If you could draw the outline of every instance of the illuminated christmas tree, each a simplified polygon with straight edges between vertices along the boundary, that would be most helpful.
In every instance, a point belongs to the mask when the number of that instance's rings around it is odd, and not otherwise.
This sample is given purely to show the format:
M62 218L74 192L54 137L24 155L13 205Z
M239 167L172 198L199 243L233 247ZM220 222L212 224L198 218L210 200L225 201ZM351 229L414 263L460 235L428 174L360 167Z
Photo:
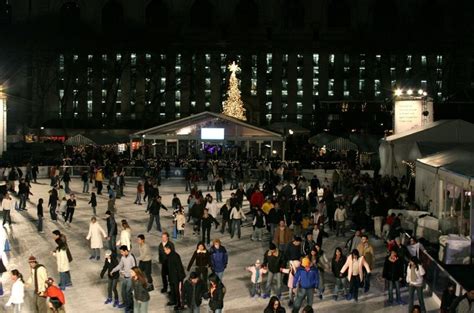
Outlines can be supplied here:
M241 99L240 92L238 85L239 82L236 76L236 72L240 71L239 66L234 62L227 67L232 72L229 81L229 88L227 92L227 98L223 104L223 114L242 120L246 120L245 110L244 105Z

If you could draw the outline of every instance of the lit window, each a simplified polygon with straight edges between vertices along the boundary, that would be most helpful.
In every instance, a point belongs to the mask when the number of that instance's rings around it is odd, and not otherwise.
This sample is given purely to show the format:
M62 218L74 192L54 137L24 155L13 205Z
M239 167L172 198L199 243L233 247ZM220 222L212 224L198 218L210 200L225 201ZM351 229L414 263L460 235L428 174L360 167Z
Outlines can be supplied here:
M122 55L120 54L116 54L116 60L119 61L122 59Z
M328 95L330 96L334 96L334 79L329 79L328 84Z
M165 113L164 112L160 112L160 118L165 118Z
M191 106L194 107L196 106L196 101L191 101Z
M59 97L62 99L64 96L64 89L60 89L59 92Z
M344 54L344 63L345 65L349 65L350 63L350 56L348 54Z
M437 61L437 65L440 66L443 64L443 56L441 55L437 55L436 59Z
M272 114L266 114L266 119L268 123L270 123L272 119Z
M426 55L422 55L421 58L421 62L422 66L426 66L427 64L427 59Z
M267 110L269 110L270 111L272 107L272 103L271 102L267 102L266 105Z
M282 90L282 96L287 96L288 94L288 90L284 89L286 90Z
M319 64L319 54L313 54L313 64L314 66L318 66Z
M350 95L348 88L348 79L344 79L343 82L343 94L346 98L347 97Z
M329 62L331 66L333 66L335 61L335 56L334 54L330 54L329 57Z
M302 121L303 117L303 115L301 114L297 114L297 121Z
M406 62L407 66L411 66L412 64L412 55L407 55L406 58Z
M152 55L148 53L145 55L145 58L147 62L151 61L151 59Z
M301 78L297 78L297 85L298 89L301 89L303 86L303 79Z
M180 101L175 101L175 105L177 108L180 107Z
M176 92L175 90L175 98L176 100L180 100L181 98L181 93L178 89Z
M89 53L88 57L88 61L92 61L93 59L93 55L90 55Z
M363 91L365 88L365 79L359 79L359 91Z
M420 85L421 89L426 90L427 88L427 80L421 80Z
M106 62L107 60L107 54L102 54L102 61Z
M136 53L132 53L131 56L131 65L134 66L135 66L137 62L137 58Z
M179 119L181 117L180 114L181 113L176 113L175 116L176 119Z
M79 56L76 54L73 55L73 60L76 61L78 60Z

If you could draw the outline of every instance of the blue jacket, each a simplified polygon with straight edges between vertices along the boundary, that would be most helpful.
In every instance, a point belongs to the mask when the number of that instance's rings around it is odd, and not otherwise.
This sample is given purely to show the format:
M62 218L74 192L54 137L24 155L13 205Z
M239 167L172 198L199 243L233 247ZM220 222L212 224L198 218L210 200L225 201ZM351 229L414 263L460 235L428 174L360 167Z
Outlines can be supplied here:
M218 250L213 245L210 249L211 259L211 267L214 272L223 272L225 269L227 265L228 261L228 257L226 249L222 246L220 246Z
M295 274L293 281L293 288L301 287L301 288L305 289L312 288L316 288L319 284L319 273L317 268L312 266L309 271L306 271L304 267L299 267Z

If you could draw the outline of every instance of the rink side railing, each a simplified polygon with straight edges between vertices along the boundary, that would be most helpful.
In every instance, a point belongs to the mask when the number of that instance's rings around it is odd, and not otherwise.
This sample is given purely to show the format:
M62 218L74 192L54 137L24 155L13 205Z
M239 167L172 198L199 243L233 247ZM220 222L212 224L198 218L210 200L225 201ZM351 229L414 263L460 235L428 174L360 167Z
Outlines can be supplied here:
M321 182L326 178L330 181L332 181L332 175L335 170L329 169L330 170L318 169L304 169L297 173L304 176L308 179L311 179L316 174ZM125 172L125 177L130 178L140 178L145 176L146 169L143 167L124 166L123 168ZM80 177L84 170L89 170L89 166L61 166L60 169L61 175L67 167L72 177ZM178 167L170 167L169 177L174 178L184 178L187 169ZM50 178L51 166L39 166L38 178ZM257 169L250 169L248 173L243 173L253 179L262 179L263 172ZM372 170L362 170L361 173L365 173L373 177L374 171ZM230 168L224 168L224 172L227 178L230 176ZM25 177L26 174L26 167L20 167ZM161 176L165 177L165 170L161 169ZM203 173L201 168L201 176L205 178L206 173Z
M429 291L435 295L440 301L443 293L447 287L450 282L455 286L455 292L457 296L459 296L465 293L465 290L461 284L435 259L423 248L418 250L418 257L426 273L424 277L426 285L429 287ZM404 233L404 238L403 242L408 242L411 237L408 233Z

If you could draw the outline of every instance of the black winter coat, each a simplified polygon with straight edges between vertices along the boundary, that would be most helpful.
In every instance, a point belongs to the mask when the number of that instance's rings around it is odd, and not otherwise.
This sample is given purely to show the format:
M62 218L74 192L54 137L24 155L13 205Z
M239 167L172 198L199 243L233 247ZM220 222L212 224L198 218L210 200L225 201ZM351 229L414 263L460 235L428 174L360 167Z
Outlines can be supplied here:
M164 264L166 262L167 258L168 257L164 251L164 247L162 243L161 241L158 247L159 261L160 264ZM170 241L168 241L165 245L171 247L171 250L174 251L175 249L174 244Z
M170 283L174 283L177 284L185 279L186 275L184 269L180 256L174 250L168 255L167 256L168 267L169 273L169 279Z
M395 262L390 261L388 256L387 257L384 264L383 271L383 278L389 281L398 281L404 276L403 273L403 265L402 261L398 258Z
M224 293L225 295L224 289L225 289L224 285L220 282L219 282L216 289L213 294L210 294L210 292L206 292L208 293L204 297L209 299L209 308L213 311L217 310L218 309L222 309L224 305Z
M202 302L202 298L207 291L206 287L202 280L199 279L196 285L194 286L189 279L184 282L183 292L183 296L184 302L189 308L193 307L192 298L193 292L193 288L195 288L195 303L193 303L197 306L200 306Z
M347 257L342 255L338 262L337 260L336 262L335 256L332 260L331 263L331 269L335 277L340 277L340 272L343 267L345 263L347 258L345 258ZM343 275L343 277L347 276L347 270Z
M105 259L104 264L104 265L100 274L101 279L107 271L108 277L110 279L118 279L119 277L119 271L112 273L110 277L109 275L110 273L118 264L118 262L116 258L112 256L109 263L107 258Z

